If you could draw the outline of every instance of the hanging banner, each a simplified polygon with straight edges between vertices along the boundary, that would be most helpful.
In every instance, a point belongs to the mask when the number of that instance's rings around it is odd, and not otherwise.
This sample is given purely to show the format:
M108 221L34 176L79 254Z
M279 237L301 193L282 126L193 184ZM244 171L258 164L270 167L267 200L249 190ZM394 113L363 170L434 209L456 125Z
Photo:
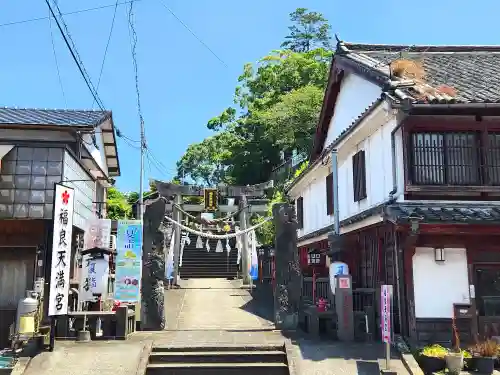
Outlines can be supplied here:
M386 343L391 343L391 315L392 285L381 285L381 325L382 341Z
M205 210L208 211L216 211L218 207L218 193L217 189L205 189L204 192L204 200Z
M87 229L84 236L84 249L90 249L94 248L105 249L109 249L110 245L111 227L111 219L103 219L93 218L89 220Z
M55 184L53 212L53 231L52 248L51 275L49 290L49 304L48 315L53 316L66 315L68 312L68 301L70 274L71 255L72 243L72 234L74 203L74 190L59 184Z
M79 296L79 300L87 302L89 301L93 302L97 301L97 296L101 296L101 301L106 298L108 289L109 267L109 255L105 254L104 257L98 258L91 254L84 254L82 258L82 266Z
M249 265L249 273L252 280L257 280L258 278L258 265L257 244L257 239L255 231L251 231L249 236L250 242L250 258L248 263Z
M142 268L142 225L140 220L118 220L117 237L117 249L115 279L115 294L114 299L121 302L127 302L134 303L139 301L140 297L141 270Z
M165 275L167 280L171 280L173 279L174 269L174 256L175 232L176 230L180 230L177 228L172 232L172 236L170 241L170 245L166 254L165 265Z

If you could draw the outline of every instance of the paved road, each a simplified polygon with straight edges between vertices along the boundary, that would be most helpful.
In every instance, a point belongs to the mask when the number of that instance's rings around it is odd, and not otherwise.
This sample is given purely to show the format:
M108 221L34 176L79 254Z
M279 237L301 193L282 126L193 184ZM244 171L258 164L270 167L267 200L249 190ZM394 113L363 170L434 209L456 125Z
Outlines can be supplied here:
M272 300L265 303L255 301L247 290L240 288L240 282L215 279L182 281L182 289L169 290L165 292L165 303L167 322L167 330L158 332L138 332L124 342L95 342L84 344L65 342L58 343L54 353L43 353L33 359L25 375L134 375L140 366L141 359L147 358L149 348L153 345L182 347L189 346L223 346L282 345L287 339L280 332L273 329L272 318ZM289 359L296 371L295 375L379 375L379 362L383 357L383 347L379 344L353 344L313 341L299 336L290 339ZM401 375L407 375L400 361L394 357L391 363L394 369Z

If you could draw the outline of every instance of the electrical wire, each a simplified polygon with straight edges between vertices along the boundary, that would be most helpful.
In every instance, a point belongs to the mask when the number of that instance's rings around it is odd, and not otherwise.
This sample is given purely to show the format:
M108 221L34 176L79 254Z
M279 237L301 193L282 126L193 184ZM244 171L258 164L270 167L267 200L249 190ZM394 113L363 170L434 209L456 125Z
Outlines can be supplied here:
M100 71L100 72L97 84L96 91L98 91L100 86L102 76L105 63L107 54L111 39L114 27L119 0L117 0L115 4L113 16L110 29L109 35L107 41L101 66ZM93 106L95 102L94 100L93 104Z
M94 99L101 109L104 110L104 106L97 93L94 86L91 81L76 50L76 47L69 34L67 26L64 21L62 14L56 2L55 4L58 13L66 31L66 34L65 32L54 12L54 11L48 0L45 1L55 21L68 49L80 72L86 84Z
M227 68L228 68L228 66L211 48L195 33L194 32L187 24L180 19L172 9L168 7L164 0L160 0L161 3L174 18L190 33L191 33L194 38L197 39L199 43L203 45L207 50Z
M49 27L53 52L56 67L58 79L61 90L65 104L65 108L67 109L67 102L64 88L61 77L60 72L57 56L54 42L54 38L52 30L52 23L50 13L48 18L49 22Z
M0 27L3 27L15 25L39 21L47 20L49 17L37 17L39 18L34 18L11 22L0 24ZM77 14L109 8L115 6L115 4L110 4L106 5L97 7L89 8L84 9L70 12L63 13L62 15L72 15ZM130 3L132 1L126 1L118 3L118 6L126 5ZM132 0L135 1L144 1L142 0Z

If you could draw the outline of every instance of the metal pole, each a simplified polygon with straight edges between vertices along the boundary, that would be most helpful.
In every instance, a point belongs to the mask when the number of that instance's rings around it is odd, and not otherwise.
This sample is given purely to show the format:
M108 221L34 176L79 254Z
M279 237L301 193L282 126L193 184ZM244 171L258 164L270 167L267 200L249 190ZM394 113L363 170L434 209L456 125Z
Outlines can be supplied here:
M389 370L390 370L390 344L388 341L385 343L386 349L386 369Z
M242 277L243 285L247 286L250 285L249 265L248 260L249 252L248 235L246 234L242 236L242 246L241 263ZM247 223L248 218L247 217L247 209L245 208L247 205L247 197L243 194L240 199L240 209L242 210L240 214L240 222L241 230L244 231L248 228Z
M178 284L179 267L180 257L181 235L181 228L174 225L174 236L175 234L174 241L175 239L174 246L174 265L173 280L173 284L177 286ZM181 223L182 218L181 211L177 207L182 207L182 195L178 193L175 197L175 202L176 206L174 206L174 221Z

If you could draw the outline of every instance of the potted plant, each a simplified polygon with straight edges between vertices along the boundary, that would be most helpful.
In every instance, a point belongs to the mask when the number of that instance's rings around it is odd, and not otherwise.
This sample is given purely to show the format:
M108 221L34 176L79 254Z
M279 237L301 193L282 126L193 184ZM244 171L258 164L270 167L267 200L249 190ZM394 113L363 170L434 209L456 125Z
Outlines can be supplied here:
M448 350L442 346L437 344L432 344L434 345L429 345L423 348L419 356L419 363L422 369L426 373L431 373L438 372L444 370L446 366L446 362L445 358L448 353Z
M460 347L460 340L458 330L456 326L455 317L452 321L453 339L453 347L451 351L446 354L445 358L446 362L446 366L450 373L457 374L462 370L464 363L464 354Z
M490 339L480 342L476 343L470 350L474 358L474 366L477 371L484 374L492 374L494 369L495 360L497 356L498 350L498 345L496 341Z

